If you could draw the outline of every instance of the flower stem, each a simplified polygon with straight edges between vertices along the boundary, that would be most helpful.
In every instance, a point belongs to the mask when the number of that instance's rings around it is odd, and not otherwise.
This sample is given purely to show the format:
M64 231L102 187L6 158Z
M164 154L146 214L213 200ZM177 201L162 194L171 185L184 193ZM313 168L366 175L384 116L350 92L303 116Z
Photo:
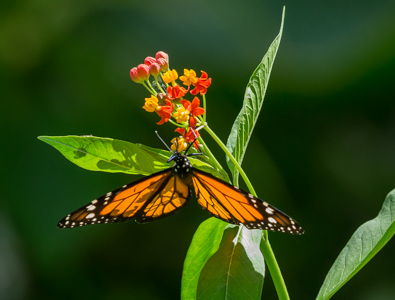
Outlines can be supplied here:
M166 90L169 85L167 84L169 83L167 83L164 81L163 80L163 74L165 73L161 72L160 74L161 78L165 85L166 85Z
M238 170L243 179L247 186L250 193L256 196L256 193L254 189L247 176L239 164L233 156L222 142L216 135L208 126L207 123L206 123L204 128L217 143L229 158Z
M155 76L155 81L157 85L157 86L163 94L166 94L163 90L157 79L158 75L156 78Z
M154 95L156 96L158 94L152 86L150 82L147 80L146 83L150 88L153 92L154 90Z
M288 292L283 278L279 267L269 241L268 238L268 232L264 229L262 241L260 247L262 253L264 257L276 289L279 300L290 300Z
M156 90L155 92L151 86L147 86L146 82L142 82L142 84L149 92L155 96L157 95Z
M182 127L184 128L187 126L181 123L177 123L175 122L171 119L167 120L174 125L178 127Z
M224 179L228 179L228 175L220 164L216 159L210 150L207 146L201 136L200 138L199 136L198 140L203 146L203 153L207 155L215 165L215 166L222 175Z
M286 286L279 267L277 262L273 251L269 242L268 236L268 232L265 230L263 230L263 238L260 247L267 264L277 292L279 300L290 300L287 290ZM239 164L223 143L207 125L205 122L205 129L218 144L223 150L238 170L243 179L252 195L257 196L255 191L252 186L248 178Z

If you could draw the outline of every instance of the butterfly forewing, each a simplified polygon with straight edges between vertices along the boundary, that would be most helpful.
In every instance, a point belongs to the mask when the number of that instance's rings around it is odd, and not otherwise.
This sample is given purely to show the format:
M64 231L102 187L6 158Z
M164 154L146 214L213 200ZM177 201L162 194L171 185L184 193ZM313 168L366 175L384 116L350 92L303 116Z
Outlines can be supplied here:
M245 225L248 229L262 229L274 231L286 232L292 234L302 234L305 232L298 223L290 217L271 205L256 197L231 185L226 182L214 177L210 174L193 168L193 183L197 199L200 205L218 218L230 223Z
M194 188L198 203L216 217L233 224L242 224L250 229L262 229L293 234L304 234L303 230L297 222L276 208L260 199L221 180L208 173L204 172L192 167L187 157L175 151L168 161L174 160L175 164L173 167L151 175L122 187L94 200L62 219L57 226L61 228L70 228L102 223L123 222L135 218L137 222L144 223L163 218L176 212L183 207L188 204L191 194L190 188Z
M68 215L58 223L58 227L63 228L70 228L83 226L93 224L117 222L122 222L127 221L139 215L150 202L160 193L170 180L172 176L172 170L168 169L146 177L142 179L126 185L92 201L86 205Z

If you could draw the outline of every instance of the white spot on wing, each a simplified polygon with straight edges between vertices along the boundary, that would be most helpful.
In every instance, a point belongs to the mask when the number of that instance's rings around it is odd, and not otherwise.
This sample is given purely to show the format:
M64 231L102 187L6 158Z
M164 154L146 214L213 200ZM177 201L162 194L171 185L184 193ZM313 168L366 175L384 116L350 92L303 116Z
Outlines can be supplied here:
M274 210L270 208L266 208L266 210L265 211L269 214L273 214Z
M87 215L86 218L86 219L90 219L94 217L96 215L93 213L91 213Z
M92 211L96 209L96 206L94 205L90 205L86 207L87 211Z

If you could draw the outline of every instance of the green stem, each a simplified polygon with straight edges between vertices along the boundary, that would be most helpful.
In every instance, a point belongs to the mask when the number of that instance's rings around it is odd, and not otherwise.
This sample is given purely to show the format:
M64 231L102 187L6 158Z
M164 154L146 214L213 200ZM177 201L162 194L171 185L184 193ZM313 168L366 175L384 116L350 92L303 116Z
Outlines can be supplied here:
M178 127L181 127L186 128L186 125L182 123L177 123L172 120L172 119L167 120L174 125Z
M155 81L158 87L163 94L166 94L163 90L157 79L158 76L156 76L155 79Z
M250 193L256 196L256 193L254 189L247 176L239 164L233 156L222 142L208 126L206 123L204 128L217 143L226 154L238 170L243 179L247 186Z
M207 146L201 136L200 138L199 136L198 140L203 146L203 153L208 156L215 165L215 166L219 171L222 174L223 178L227 179L228 178L227 174L223 168L220 164L216 159L215 157Z
M279 267L277 262L273 251L269 242L268 236L268 232L265 230L263 230L263 239L261 243L261 250L264 256L274 283L279 299L280 300L290 300L287 290L286 286ZM233 156L219 138L215 134L207 125L207 122L204 128L218 144L223 150L238 170L243 179L252 195L257 196L248 178L241 167Z
M276 260L275 256L268 239L268 235L267 231L263 231L263 236L262 241L260 247L262 253L264 257L276 289L279 300L290 300L288 292L280 269Z
M158 94L153 90L151 86L147 86L146 82L142 82L142 84L149 92L155 96Z
M169 85L167 84L169 83L167 83L163 80L163 76L164 72L160 72L160 73L159 77L160 75L163 82L166 86L166 90Z
M150 82L149 81L148 79L146 82L149 87L150 87L152 91L154 91L155 94L154 94L156 97L157 93L153 87L152 86Z

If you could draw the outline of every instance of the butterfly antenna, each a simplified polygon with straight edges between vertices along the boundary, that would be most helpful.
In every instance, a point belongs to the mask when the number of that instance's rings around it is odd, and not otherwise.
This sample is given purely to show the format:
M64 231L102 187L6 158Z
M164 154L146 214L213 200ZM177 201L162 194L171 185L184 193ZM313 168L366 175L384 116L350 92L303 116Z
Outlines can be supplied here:
M195 137L194 141L190 143L185 151L185 155L190 156L197 155L201 155L203 154L199 146L197 147L200 152L201 153L193 153L189 155L187 155L187 153L191 147L196 141L198 138L196 134L192 128L189 129L192 130L192 134L193 133Z
M157 131L155 131L155 132L158 137L169 151L172 152L172 151L169 147L159 135Z

